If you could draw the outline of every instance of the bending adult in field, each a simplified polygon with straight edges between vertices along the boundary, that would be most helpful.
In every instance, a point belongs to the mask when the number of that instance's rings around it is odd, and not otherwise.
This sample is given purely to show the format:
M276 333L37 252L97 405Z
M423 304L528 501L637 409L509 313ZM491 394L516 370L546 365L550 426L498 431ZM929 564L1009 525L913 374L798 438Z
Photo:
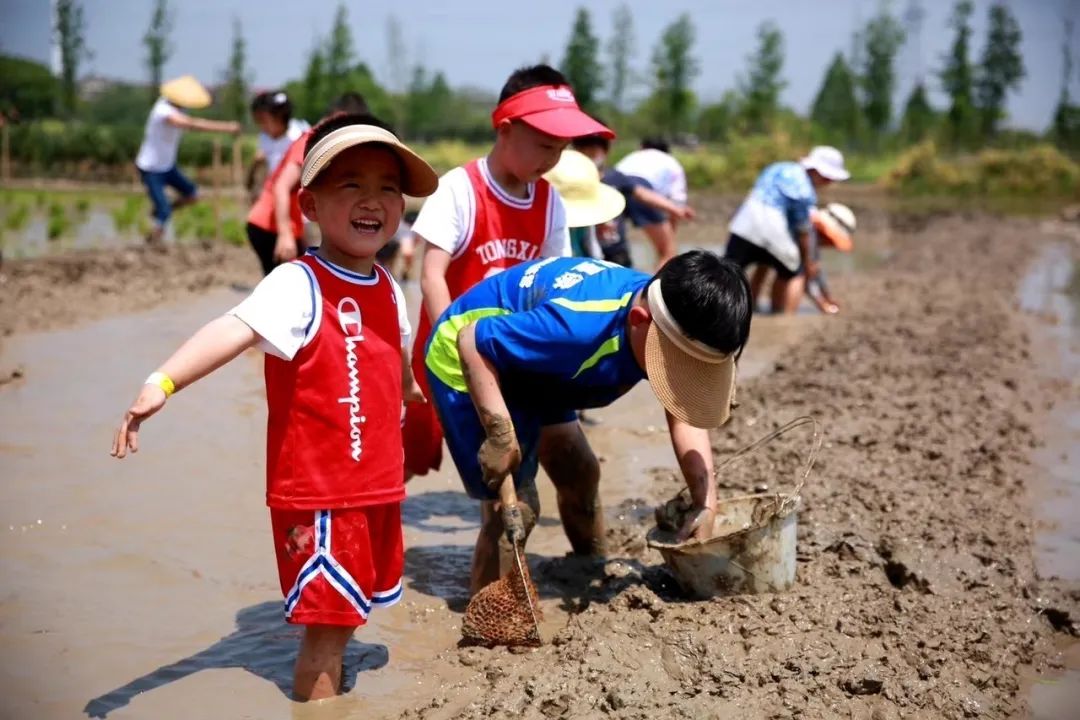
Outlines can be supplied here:
M729 226L730 234L725 256L744 268L755 265L771 267L777 272L771 295L772 312L794 314L805 291L806 282L815 280L819 272L818 261L813 257L809 234L811 227L810 213L817 203L817 191L833 182L847 180L850 176L845 167L842 152L830 146L818 146L798 162L784 161L767 166L760 174L753 188L736 213ZM751 283L755 306L764 281L764 273L756 272Z
M630 153L615 165L615 170L633 182L656 192L678 206L686 206L688 199L686 176L683 167L673 155L667 142L656 138L647 138L642 141L640 149ZM694 213L663 212L650 203L630 194L627 199L626 217L642 230L654 245L657 256L657 269L677 254L676 238L678 220L682 218L690 219Z
M154 225L146 239L150 243L160 243L173 211L197 201L197 186L181 173L177 165L178 150L183 130L194 130L238 134L241 128L240 123L208 120L190 116L180 109L200 109L211 105L211 95L193 76L183 76L161 85L159 98L152 108L146 123L143 140L137 155L135 163L151 200ZM177 199L170 201L165 190L168 186L178 193Z
M480 502L482 523L473 558L471 589L474 593L510 569L514 552L502 539L507 526L497 494L503 480L512 475L527 536L540 510L534 480L541 461L556 489L559 514L574 553L584 555L603 553L604 528L599 496L600 466L576 418L576 409L608 406L645 378L665 410L672 444L696 510L680 530L680 537L706 539L713 533L716 499L709 430L728 420L735 384L735 363L749 336L752 309L748 281L738 265L698 249L675 257L653 276L603 261L577 258L551 258L523 263L483 281L449 305L439 318L426 348L425 362L432 401L444 429L446 441L468 495Z

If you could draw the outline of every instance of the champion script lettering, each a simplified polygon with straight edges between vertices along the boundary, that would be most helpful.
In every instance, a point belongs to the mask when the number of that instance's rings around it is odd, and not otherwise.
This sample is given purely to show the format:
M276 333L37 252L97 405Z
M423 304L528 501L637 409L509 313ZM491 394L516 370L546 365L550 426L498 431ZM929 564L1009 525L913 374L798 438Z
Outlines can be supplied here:
M345 357L348 375L348 388L347 395L338 399L338 403L349 405L350 451L352 459L358 463L362 450L362 425L366 419L360 414L360 383L357 366L356 345L363 341L361 312L357 302L352 297L344 297L339 302L337 308L338 321L344 335L345 349Z

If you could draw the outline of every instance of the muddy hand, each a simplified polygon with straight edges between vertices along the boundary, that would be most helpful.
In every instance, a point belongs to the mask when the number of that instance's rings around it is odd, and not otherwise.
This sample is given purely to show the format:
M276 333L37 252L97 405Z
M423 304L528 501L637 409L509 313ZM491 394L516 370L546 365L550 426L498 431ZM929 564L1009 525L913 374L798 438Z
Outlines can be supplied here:
M110 454L118 459L125 457L129 449L133 453L138 452L138 432L142 421L147 419L157 412L165 405L166 397L164 390L155 385L147 384L142 387L138 396L126 413L119 427L115 433Z
M507 421L505 429L499 429L489 430L487 437L479 449L478 458L485 482L492 491L498 492L503 479L517 470L521 461L521 453L512 427Z
M503 503L501 509L504 526L508 540L512 543L517 544L523 543L525 539L525 530L523 517L519 505L515 503L513 504Z
M716 515L713 509L706 507L692 509L687 515L682 526L676 536L677 541L684 542L690 539L701 541L709 540L713 535Z

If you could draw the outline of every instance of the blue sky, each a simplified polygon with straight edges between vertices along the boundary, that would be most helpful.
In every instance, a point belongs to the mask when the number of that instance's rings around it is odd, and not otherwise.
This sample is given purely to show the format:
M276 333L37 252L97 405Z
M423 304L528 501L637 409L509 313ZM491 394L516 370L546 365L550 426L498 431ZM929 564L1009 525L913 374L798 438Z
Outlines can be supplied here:
M441 69L454 86L468 85L496 91L512 68L547 57L555 63L561 58L575 10L584 3L559 0L524 2L481 0L395 0L345 0L358 54L384 82L388 78L387 27L391 14L400 21L405 41L405 64ZM850 51L852 32L875 12L879 0L630 0L635 30L635 70L645 75L651 51L664 27L683 12L689 13L697 29L696 55L702 68L694 86L703 100L716 99L735 84L754 45L757 25L773 19L784 33L787 53L783 101L802 112L809 107L827 65L837 50ZM242 21L256 86L272 86L300 75L308 52L329 30L338 0L174 0L174 52L166 67L166 76L191 73L210 83L219 77L229 52L232 17ZM1009 99L1010 125L1045 129L1058 98L1062 68L1063 16L1070 11L1080 24L1080 0L1007 0L1021 25L1027 74L1021 90ZM134 81L145 77L141 38L149 22L152 0L84 0L91 58L86 71ZM50 59L49 0L0 0L0 51L46 61ZM946 24L952 1L922 0L926 13L919 42L911 42L900 52L898 105L920 71L932 79L952 38ZM588 3L596 32L604 42L610 34L612 13L620 0L593 0ZM989 0L976 0L974 60L981 49ZM892 0L895 12L902 15L910 0ZM1073 98L1080 97L1080 67L1074 75Z

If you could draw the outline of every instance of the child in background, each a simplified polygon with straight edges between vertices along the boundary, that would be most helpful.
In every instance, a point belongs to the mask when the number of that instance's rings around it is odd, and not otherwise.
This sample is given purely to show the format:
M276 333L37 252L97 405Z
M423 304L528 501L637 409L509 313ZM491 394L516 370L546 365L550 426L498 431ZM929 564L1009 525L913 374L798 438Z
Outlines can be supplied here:
M628 154L616 164L615 169L631 182L656 192L677 208L685 208L688 198L685 171L677 159L672 155L667 141L655 138L645 138L639 149ZM626 216L647 235L656 250L658 268L677 253L676 234L678 220L687 216L684 212L659 209L653 203L641 202L636 197L628 197Z
M418 198L434 192L439 181L433 170L377 119L367 115L334 115L313 130L305 151L299 202L306 216L321 228L322 247L273 270L239 306L200 329L148 378L115 434L111 455L120 458L138 450L139 425L164 407L168 397L255 346L264 350L267 403L267 499L287 620L305 626L294 675L294 695L302 700L330 697L340 691L343 652L356 627L365 624L371 607L390 605L400 600L403 552L400 504L404 497L400 419L403 395L416 394L406 351L409 329L402 292L387 272L375 264L375 255L399 225L404 206L403 192Z
M615 135L580 110L564 75L545 64L515 70L503 87L491 120L497 136L489 155L447 172L440 180L439 188L425 203L412 229L417 243L426 242L421 274L423 304L413 352L414 375L424 383L423 352L434 320L459 296L479 281L525 261L570 253L564 208L558 194L542 176L554 167L571 138L590 134ZM441 466L442 432L434 413L428 404L408 403L404 429L407 474L422 475Z
M819 263L821 245L828 245L842 252L850 252L853 247L852 236L856 228L856 218L851 209L841 203L829 203L823 208L813 208L810 217L813 230L811 241L811 257L815 263ZM806 293L820 311L826 314L837 314L840 310L839 304L831 294L824 271L820 264L816 277L806 281Z
M272 174L280 163L291 144L311 128L305 120L291 117L293 110L291 102L285 91L260 92L253 98L250 108L252 118L259 129L256 154L248 170L246 184L249 193L254 192L256 187L256 176L262 168L264 177Z
M260 262L264 275L268 275L278 264L295 259L304 247L304 221L299 202L300 179L306 143L310 135L309 129L291 143L273 171L266 179L259 195L249 211L246 228L248 239ZM368 112L368 107L362 96L356 93L345 93L328 109L328 115L336 113L363 114Z
M151 201L154 224L146 239L149 244L159 244L164 237L166 227L173 211L197 201L197 186L180 171L177 165L179 144L184 130L194 130L238 134L241 129L239 123L208 120L187 115L179 108L198 109L211 105L211 94L190 74L162 84L160 88L161 97L153 105L145 126L144 136L135 161ZM165 187L172 187L180 196L171 203L165 191Z
M611 147L611 139L599 134L574 139L573 144L574 149L588 156L601 171L603 182L619 191L626 198L627 211L633 202L635 221L657 247L668 242L666 238L675 236L664 213L670 217L689 221L695 217L694 210L688 205L676 203L651 188L647 182L606 166ZM625 212L615 220L596 225L595 234L604 259L628 267L633 266L626 228L629 213Z

